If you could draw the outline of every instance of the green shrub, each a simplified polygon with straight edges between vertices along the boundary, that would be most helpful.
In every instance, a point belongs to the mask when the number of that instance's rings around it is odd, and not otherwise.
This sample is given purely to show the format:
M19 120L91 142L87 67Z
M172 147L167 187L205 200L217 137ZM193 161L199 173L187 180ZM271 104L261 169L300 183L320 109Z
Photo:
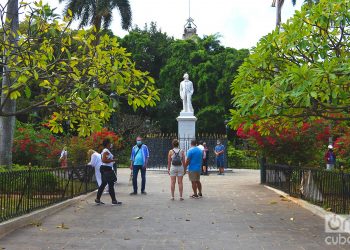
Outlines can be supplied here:
M258 169L259 167L257 160L256 152L255 151L247 150L243 150L235 149L232 145L228 145L228 164L230 167L237 168Z
M33 170L31 171L13 171L5 173L0 174L0 178L2 183L0 190L1 193L23 193L23 191L25 195L31 195L37 193L44 193L49 192L56 191L58 187L58 179L53 173Z

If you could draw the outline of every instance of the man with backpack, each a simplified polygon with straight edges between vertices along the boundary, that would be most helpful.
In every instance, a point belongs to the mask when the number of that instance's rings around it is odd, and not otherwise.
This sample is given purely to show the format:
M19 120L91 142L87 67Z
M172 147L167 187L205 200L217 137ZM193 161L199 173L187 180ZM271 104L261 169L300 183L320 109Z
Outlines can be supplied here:
M171 180L171 200L175 200L174 196L176 180L177 179L180 197L180 201L184 200L183 197L183 177L186 173L186 169L184 168L185 162L185 155L183 150L179 148L179 143L177 139L172 140L173 149L169 150L168 157L168 172L170 176Z

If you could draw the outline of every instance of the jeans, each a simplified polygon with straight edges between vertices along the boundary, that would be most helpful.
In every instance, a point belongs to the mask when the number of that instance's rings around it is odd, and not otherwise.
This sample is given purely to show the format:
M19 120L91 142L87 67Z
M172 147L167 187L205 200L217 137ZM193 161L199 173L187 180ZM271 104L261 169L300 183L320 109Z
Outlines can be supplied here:
M106 187L107 183L109 187L109 193L111 197L112 201L115 201L116 199L114 187L114 182L112 181L106 181L103 177L104 172L109 171L114 171L111 169L106 168L102 166L101 166L100 170L102 178L102 182L98 189L97 196L97 200L100 200L101 197L105 187Z
M134 193L137 193L138 188L137 183L138 173L140 169L141 171L141 176L142 180L141 187L141 192L143 192L145 191L146 179L146 168L142 168L144 167L141 165L134 165L133 168L133 187Z

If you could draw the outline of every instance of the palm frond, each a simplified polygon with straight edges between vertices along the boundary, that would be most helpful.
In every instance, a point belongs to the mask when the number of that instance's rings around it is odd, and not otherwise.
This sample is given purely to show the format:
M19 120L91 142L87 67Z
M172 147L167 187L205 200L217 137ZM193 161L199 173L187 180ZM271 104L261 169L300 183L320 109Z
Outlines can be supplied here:
M132 16L131 7L128 0L112 0L112 6L115 6L115 8L118 8L121 16L122 29L126 30L131 27L132 21Z

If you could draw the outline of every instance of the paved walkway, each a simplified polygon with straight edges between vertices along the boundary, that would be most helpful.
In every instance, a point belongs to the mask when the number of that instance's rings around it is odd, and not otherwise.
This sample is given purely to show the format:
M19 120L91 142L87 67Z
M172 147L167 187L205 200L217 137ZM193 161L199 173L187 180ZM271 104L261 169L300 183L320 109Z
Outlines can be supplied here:
M251 170L237 170L224 176L211 175L202 177L203 191L204 198L195 200L187 198L183 201L170 201L170 195L169 178L166 174L157 172L147 172L147 196L129 196L132 187L128 185L128 169L122 169L118 171L119 177L117 187L118 200L123 202L122 206L111 206L109 195L104 195L102 200L108 204L97 206L93 201L95 197L91 197L54 215L47 218L40 224L25 227L10 234L0 240L0 249L151 249L294 249L336 249L336 247L325 245L324 220L291 202L286 201L273 192L258 184L259 180L259 172ZM190 185L187 175L184 180L185 197L190 197ZM348 245L343 249L349 249Z

